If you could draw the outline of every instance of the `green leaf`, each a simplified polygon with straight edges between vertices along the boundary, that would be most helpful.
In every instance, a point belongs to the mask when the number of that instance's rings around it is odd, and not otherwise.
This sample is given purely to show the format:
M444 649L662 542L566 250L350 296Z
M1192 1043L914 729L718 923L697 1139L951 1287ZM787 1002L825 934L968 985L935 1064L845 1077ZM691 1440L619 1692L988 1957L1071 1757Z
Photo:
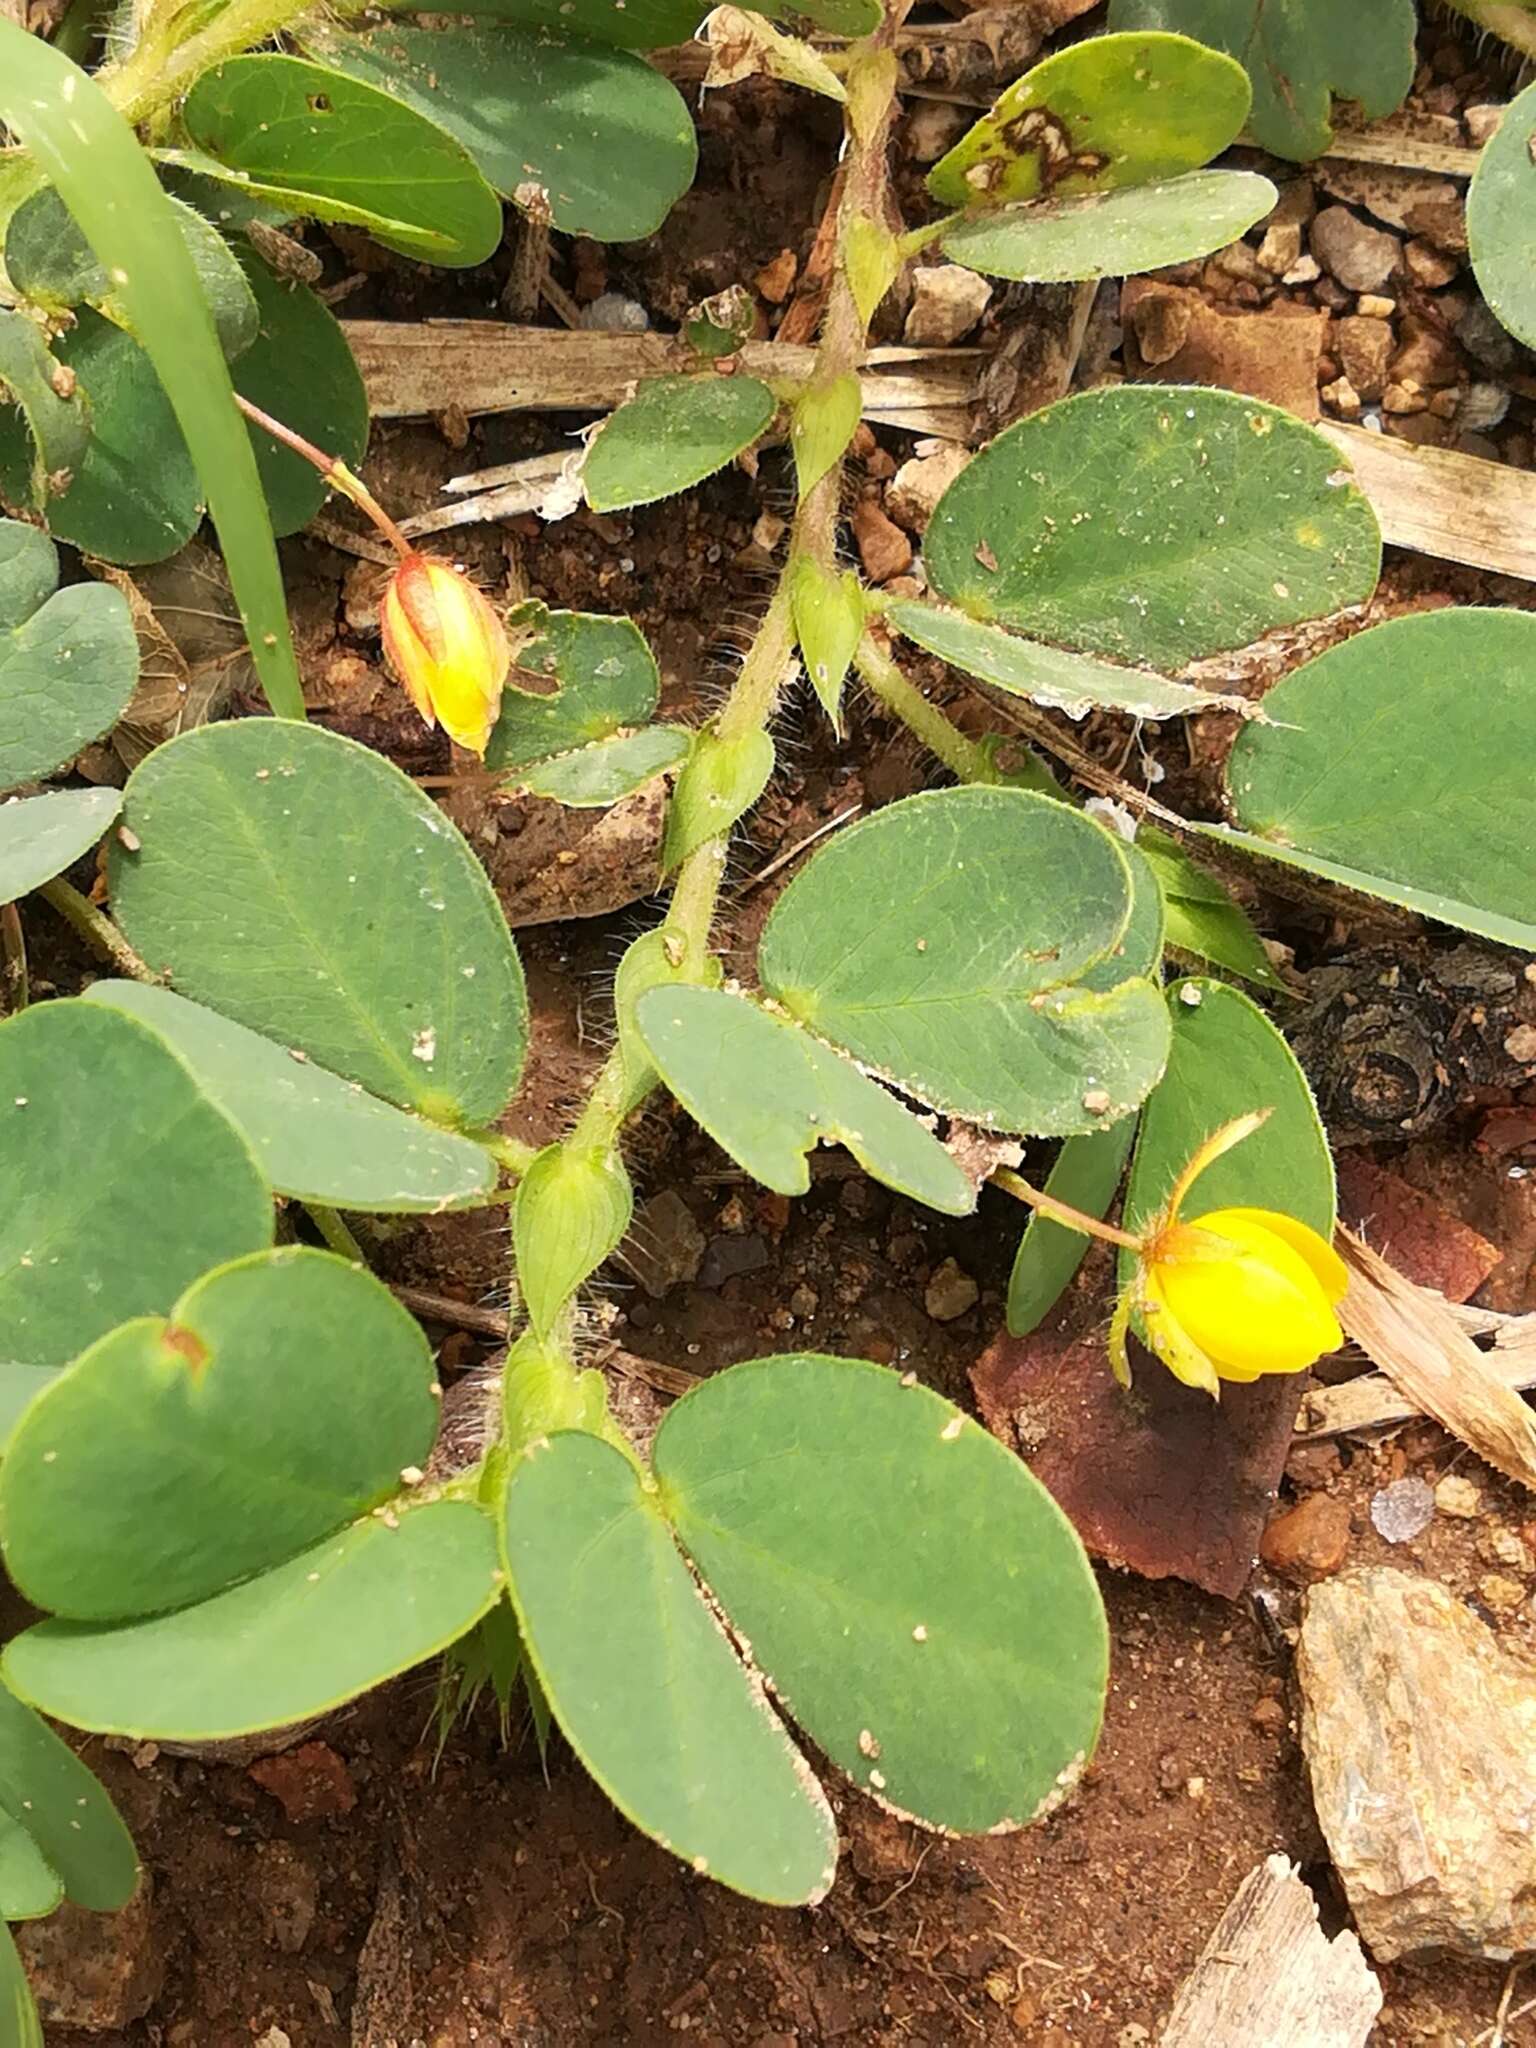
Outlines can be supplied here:
M696 1121L756 1180L782 1194L805 1194L809 1187L808 1155L820 1141L843 1143L871 1176L946 1214L969 1214L976 1201L970 1182L929 1130L877 1083L804 1029L744 998L714 989L656 988L640 996L635 1011L640 1035L665 1083Z
M1214 706L1248 710L1247 702L1182 684L1147 669L1117 665L1024 638L955 609L922 601L900 600L885 606L885 617L908 639L984 683L1079 719L1098 706L1141 717L1161 719Z
M519 1182L513 1212L513 1238L519 1286L533 1330L541 1338L549 1337L561 1309L581 1284L597 1270L621 1242L631 1220L634 1193L622 1160L616 1150L581 1149L568 1142L544 1148Z
M0 1157L5 1158L10 1194L0 1210L0 1357L35 1365L62 1364L126 1318L167 1310L180 1292L211 1265L270 1244L274 1219L266 1187L241 1135L202 1093L182 1062L144 1025L101 1006L58 1001L27 1010L0 1026Z
M0 517L0 631L20 627L49 600L57 588L59 573L58 553L46 534L21 521Z
M659 696L659 673L654 656L633 619L551 609L534 599L514 609L506 619L519 667L555 685L551 691L537 693L519 685L515 672L503 694L501 712L486 749L486 768L517 770L649 723Z
M1166 909L1166 941L1174 950L1275 991L1285 988L1247 914L1234 902L1219 879L1190 859L1174 839L1143 823L1135 844L1151 865Z
M728 741L709 729L698 733L668 805L663 853L665 870L670 872L702 844L724 833L757 801L773 773L776 752L770 735L756 728Z
M617 409L603 425L585 455L581 476L588 502L595 510L608 511L651 502L685 491L729 463L767 431L778 405L771 390L754 378L711 374L657 377L642 383L635 397Z
M456 15L499 20L522 29L558 32L561 38L579 38L620 49L652 50L690 41L708 8L696 0L472 0L453 9Z
M51 773L112 727L132 696L138 678L139 648L125 598L107 585L87 583L57 592L57 557L46 537L16 522L0 519L0 789Z
M803 500L843 454L857 429L862 411L862 396L858 375L850 370L808 388L793 405L790 426L790 438L796 469L799 496Z
M3 2038L18 2048L47 2048L26 1975L9 1929L0 1921L0 2027L3 2031Z
M50 46L0 22L0 120L6 121L53 181L117 284L125 313L141 338L198 465L258 674L272 709L282 717L303 718L304 708L277 556L257 473L206 303L172 209L133 130L94 83ZM140 500L149 473L163 490L159 467L168 459L153 441L141 447Z
M6 271L22 296L54 313L88 303L112 321L133 331L133 321L104 265L98 260L57 190L49 185L18 209L5 236ZM258 324L257 304L235 255L217 230L193 207L173 198L170 207L207 303L225 360L239 356L255 340Z
M54 343L56 357L75 377L90 415L91 433L67 491L47 502L50 531L87 552L117 563L138 564L163 560L186 544L203 516L202 488L174 412L148 355L132 335L86 307L79 310L76 325ZM0 422L0 481L15 496L29 458L29 444L13 414L9 424Z
M722 964L714 954L705 953L701 970L691 967L689 949L681 935L662 926L642 933L627 949L620 962L614 981L614 1001L618 1048L624 1067L623 1100L626 1114L648 1094L659 1078L640 1033L636 1013L639 998L652 988L701 984L717 988L725 976Z
M844 264L860 319L866 327L900 270L903 258L899 239L885 226L864 215L857 215L849 223L844 236Z
M263 54L233 57L200 76L182 106L182 123L195 151L254 187L286 193L300 211L322 218L344 218L329 209L335 203L361 219L384 245L443 266L475 266L493 254L502 239L502 207L468 151L439 125L374 85L289 55Z
M1132 896L1130 919L1115 949L1081 975L1082 987L1106 994L1130 976L1156 976L1161 965L1165 940L1165 906L1151 865L1143 858L1138 846L1115 836L1130 871Z
M635 241L656 231L693 180L698 152L693 120L677 88L655 68L624 51L545 30L533 34L501 25L423 29L392 21L363 35L316 31L308 43L339 71L381 89L461 142L491 187L561 231L611 242Z
M30 1406L11 1439L0 1473L0 1516L8 1572L36 1606L79 1621L119 1620L185 1606L290 1558L397 1494L403 1468L425 1465L437 1431L433 1357L418 1324L371 1273L329 1253L289 1246L221 1266L178 1299L169 1317L132 1320L96 1342Z
M60 1366L42 1366L0 1361L0 1454L4 1451L17 1423L32 1400L65 1369Z
M1141 185L1201 167L1235 140L1249 111L1251 88L1240 64L1181 35L1097 35L1053 54L1006 89L994 105L929 172L926 186L933 197L950 206L977 206Z
M1375 587L1381 542L1374 514L1337 451L1322 436L1277 408L1219 390L1137 384L1087 392L1027 417L989 443L944 492L925 536L924 560L934 592L973 616L1075 648L1165 668L1246 643L1273 628L1363 601Z
M0 1810L0 1918L13 1922L46 1917L63 1902L63 1884L22 1824Z
M1470 608L1407 616L1346 640L1284 678L1264 700L1271 723L1240 734L1226 770L1233 811L1243 833L1223 836L1279 860L1504 943L1536 948L1536 891L1529 860L1536 827L1536 621L1520 611Z
M1405 98L1414 74L1416 15L1412 0L1388 0L1361 10L1331 0L1153 0L1112 0L1108 23L1115 30L1178 29L1237 58L1247 66L1254 93L1248 130L1261 146L1279 156L1305 161L1324 153L1331 142L1330 94L1359 102L1364 113L1374 119L1391 113Z
M5 1687L0 1685L0 1809L21 1824L61 1880L66 1897L87 1909L114 1912L126 1904L138 1880L138 1863L131 1837L98 1779L57 1735Z
M1498 128L1481 151L1467 194L1466 222L1471 261L1479 288L1499 321L1527 347L1536 345L1536 236L1531 223L1536 216L1536 161L1530 153L1530 137L1536 130L1536 86L1528 86L1511 102Z
M335 196L257 180L246 172L225 165L206 151L187 147L162 147L152 152L169 185L222 227L240 227L255 219L279 227L304 218L357 228L423 261L443 261L434 242L430 249L423 246L427 232L410 219L397 219Z
M164 186L174 196L185 200L224 233L234 235L246 232L253 222L285 230L299 217L300 209L289 194L251 186L201 152L157 147L149 152L160 169Z
M840 708L843 685L867 622L863 587L855 572L830 570L810 555L797 556L789 571L789 586L796 636L813 688L836 729L841 730Z
M0 1921L0 2029L5 2040L16 2048L46 2048L43 2031L26 1972L10 1928Z
M693 743L693 733L683 728L663 725L604 740L540 763L524 771L516 779L533 794L559 802L570 808L600 808L614 805L686 759Z
M787 1711L844 1771L895 1809L949 1830L977 1832L1025 1824L1057 1805L1078 1779L1097 1741L1106 1682L1107 1634L1093 1574L1073 1529L1026 1467L985 1431L931 1391L863 1361L795 1354L737 1365L694 1388L665 1416L653 1448L662 1504L709 1586Z
M1278 194L1270 180L1251 172L1201 170L1144 185L1022 204L960 219L939 238L947 256L986 275L1029 282L1063 282L1105 276L1127 276L1204 256L1236 240L1275 206Z
M765 926L758 957L763 983L793 1015L920 1099L993 1128L1047 1135L1103 1128L1140 1102L1161 1072L1167 1049L1167 1018L1157 990L1121 960L1104 990L1084 987L1084 977L1122 944L1132 910L1132 877L1119 843L1091 819L1061 803L1020 790L979 787L926 793L894 804L839 834L816 854L780 897Z
M1334 1172L1328 1144L1304 1076L1287 1044L1263 1012L1244 994L1218 981L1195 977L1171 985L1167 998L1173 1021L1173 1042L1165 1077L1144 1106L1125 1204L1126 1227L1134 1232L1150 1222L1166 1201L1176 1178L1205 1139L1236 1117L1268 1108L1268 1122L1205 1169L1182 1204L1186 1221L1228 1206L1260 1207L1293 1216L1330 1238L1335 1217Z
M237 365L233 379L241 395L349 466L360 463L369 437L367 400L358 366L338 323L322 300L304 285L279 281L251 250L241 252L240 263L259 310L259 332ZM299 531L320 511L330 488L313 466L252 424L248 430L275 531L280 538Z
M0 479L14 500L40 510L48 498L66 489L85 452L91 431L87 400L78 386L65 391L68 378L52 354L39 327L23 313L0 308ZM2 402L9 399L16 410Z
M55 791L28 798L0 801L0 903L12 902L55 877L96 844L121 809L122 793L106 787Z
M448 1123L478 1124L498 1115L517 1083L528 1036L522 971L499 905L469 847L431 801L379 754L329 733L265 719L192 730L153 752L129 778L124 816L139 846L112 848L111 886L113 905L134 947L184 993L388 1100ZM208 915L209 847L219 848L217 917Z
M1041 1325L1071 1283L1092 1245L1090 1237L1037 1212L1027 1222L1011 1271L1007 1301L1007 1328L1012 1335L1023 1338ZM1046 1194L1090 1217L1103 1219L1119 1186L1138 1120L1130 1115L1106 1130L1066 1139L1044 1185Z
M466 1501L443 1501L402 1512L395 1527L372 1516L274 1569L189 1608L124 1625L47 1620L23 1632L6 1647L3 1672L9 1683L41 1710L78 1727L159 1740L214 1741L281 1726L328 1711L443 1650L493 1605L501 1590L494 1531L482 1509Z
M166 989L108 978L91 985L84 999L105 1003L141 1020L169 1043L191 1069L205 1093L244 1134L271 1188L296 1199L373 1212L440 1212L461 1199L486 1192L496 1184L495 1163L481 1145L403 1113L288 1049Z
M837 1854L836 1832L827 1803L757 1683L740 1664L633 1467L616 1451L591 1436L569 1431L555 1436L518 1462L508 1487L505 1516L506 1563L523 1636L556 1719L585 1767L628 1819L702 1874L771 1904L814 1903L831 1885Z

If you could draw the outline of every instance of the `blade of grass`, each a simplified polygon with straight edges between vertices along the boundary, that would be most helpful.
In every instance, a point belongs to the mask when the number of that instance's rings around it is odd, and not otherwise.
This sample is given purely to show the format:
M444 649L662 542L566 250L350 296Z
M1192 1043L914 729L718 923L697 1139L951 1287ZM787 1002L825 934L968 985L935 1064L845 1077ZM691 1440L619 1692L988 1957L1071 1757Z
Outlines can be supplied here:
M195 270L169 204L132 130L89 77L55 49L0 19L0 119L28 149L54 184L115 286L126 313L165 388L201 478L260 680L275 715L302 719L305 713L278 560L256 462Z

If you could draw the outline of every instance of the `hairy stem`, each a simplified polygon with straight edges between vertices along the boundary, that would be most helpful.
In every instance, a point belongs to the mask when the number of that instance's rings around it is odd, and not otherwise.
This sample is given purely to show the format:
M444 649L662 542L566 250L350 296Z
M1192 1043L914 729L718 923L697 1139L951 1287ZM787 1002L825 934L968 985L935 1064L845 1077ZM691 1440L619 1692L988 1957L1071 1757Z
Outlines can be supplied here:
M905 674L872 633L865 632L855 656L858 671L873 694L962 782L986 782L994 779L986 751L960 731L941 709L931 703Z
M806 388L815 388L859 368L866 346L866 328L849 281L845 256L854 220L882 221L886 203L888 143L897 107L897 68L889 46L911 0L890 0L883 26L849 53L848 164L838 218L839 246L814 366ZM714 726L719 739L733 743L768 728L791 670L796 641L788 581L791 567L805 554L830 567L835 559L843 477L842 455L805 495L797 509L784 569ZM679 867L664 929L673 963L691 978L702 980L726 862L728 827L690 852ZM624 1058L616 1048L600 1071L567 1141L574 1149L607 1149L616 1143L627 1118L640 1106L629 1093ZM542 1346L542 1369L548 1371L551 1345ZM566 1344L566 1369L575 1371Z
M1139 1253L1145 1249L1145 1239L1094 1218L1034 1187L1011 1169L999 1167L994 1169L990 1177L992 1183L1044 1216L1077 1232Z
M331 487L347 497L363 511L403 560L415 552L396 524L378 503L366 486L340 459L330 455L237 392L234 396L237 407L245 416L273 438L311 464Z
M104 67L97 79L113 105L134 125L153 123L180 99L202 73L228 58L243 53L271 40L311 10L310 0L233 0L210 24L178 44L157 39L145 43L120 64ZM364 11L367 0L333 0L327 12L334 19L346 20Z
M107 958L118 972L127 978L151 984L160 984L163 979L138 955L112 921L85 896L62 878L55 878L41 886L38 892L98 953Z
M1531 0L1447 0L1447 4L1483 28L1492 31L1512 47L1527 56L1536 56L1536 7Z

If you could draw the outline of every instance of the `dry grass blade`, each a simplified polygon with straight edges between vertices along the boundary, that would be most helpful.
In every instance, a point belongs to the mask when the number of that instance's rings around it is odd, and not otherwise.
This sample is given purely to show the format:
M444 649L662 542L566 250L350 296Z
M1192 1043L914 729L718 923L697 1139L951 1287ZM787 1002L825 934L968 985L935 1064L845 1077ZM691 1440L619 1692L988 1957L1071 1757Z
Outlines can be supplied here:
M1339 1229L1335 1241L1350 1270L1350 1287L1338 1313L1345 1329L1406 1398L1500 1470L1536 1491L1536 1415L1481 1353L1438 1296L1411 1283L1350 1232Z

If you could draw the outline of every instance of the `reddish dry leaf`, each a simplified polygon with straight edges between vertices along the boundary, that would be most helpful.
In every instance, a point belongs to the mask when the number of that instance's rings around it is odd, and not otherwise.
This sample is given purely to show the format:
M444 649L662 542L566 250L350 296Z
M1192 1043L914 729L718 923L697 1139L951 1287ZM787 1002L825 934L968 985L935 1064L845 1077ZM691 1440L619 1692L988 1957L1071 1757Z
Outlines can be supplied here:
M1467 1302L1501 1261L1499 1248L1398 1174L1378 1166L1358 1152L1345 1152L1338 1163L1339 1218L1412 1283L1435 1290L1452 1303Z
M1536 1491L1536 1415L1493 1368L1437 1295L1413 1284L1346 1229L1338 1229L1335 1241L1350 1270L1350 1287L1338 1313L1347 1332L1408 1400L1502 1471Z
M1150 1578L1181 1577L1212 1593L1235 1599L1248 1579L1287 1455L1305 1379L1290 1376L1225 1387L1220 1404L1179 1382L1148 1353L1132 1342L1133 1388L1123 1393L1109 1371L1102 1332L1074 1338L1040 1331L1026 1339L1000 1336L971 1370L980 1416L999 1439L1019 1451L1074 1524L1091 1553Z

